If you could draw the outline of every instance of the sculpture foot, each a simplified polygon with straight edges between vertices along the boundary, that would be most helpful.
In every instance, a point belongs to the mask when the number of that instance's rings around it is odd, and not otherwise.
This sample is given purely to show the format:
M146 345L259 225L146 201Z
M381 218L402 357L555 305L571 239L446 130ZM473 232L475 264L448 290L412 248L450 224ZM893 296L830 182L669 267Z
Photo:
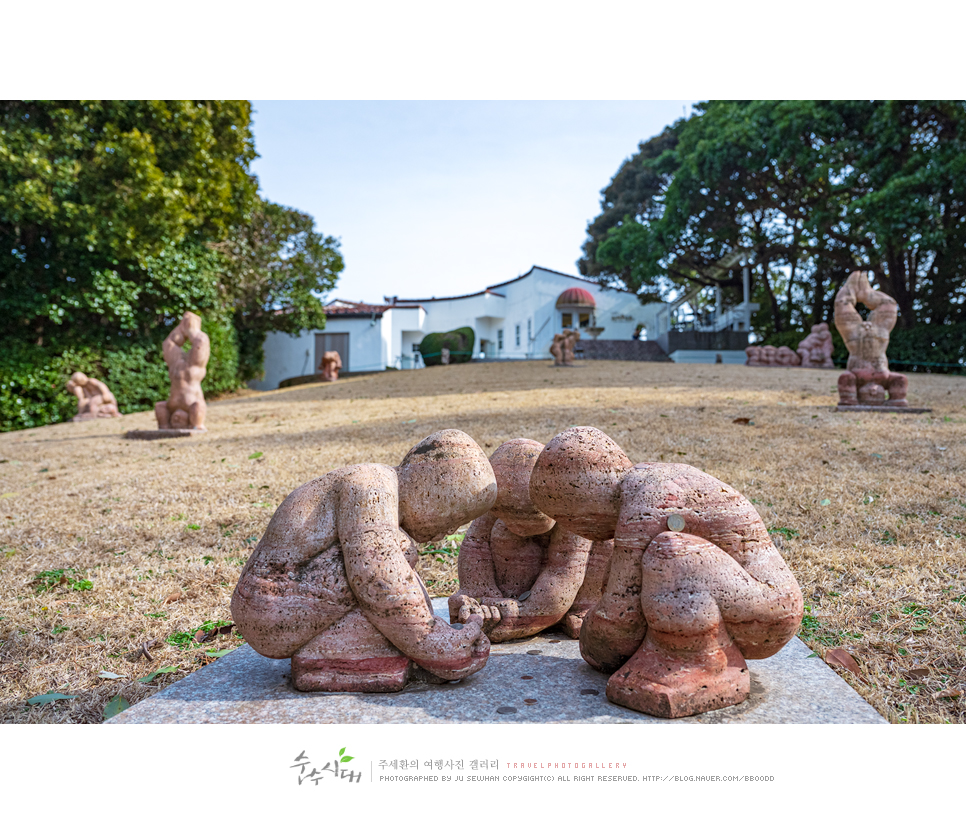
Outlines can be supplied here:
M402 654L397 657L375 657L356 660L320 659L296 655L291 659L291 675L293 686L300 691L380 693L401 691L410 680L412 662Z
M609 679L605 695L613 703L657 717L674 718L690 716L738 704L745 700L750 692L750 673L738 648L732 643L697 653L666 649L655 644L649 634L639 650Z
M564 631L571 639L578 640L583 621L587 611L579 613L567 613L561 621Z

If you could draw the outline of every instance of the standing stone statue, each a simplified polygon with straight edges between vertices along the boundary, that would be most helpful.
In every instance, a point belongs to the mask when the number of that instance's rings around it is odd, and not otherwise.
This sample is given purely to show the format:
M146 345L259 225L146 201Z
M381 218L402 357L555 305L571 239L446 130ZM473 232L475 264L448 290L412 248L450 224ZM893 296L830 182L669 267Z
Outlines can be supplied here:
M739 703L751 692L746 658L761 659L777 653L796 633L803 617L803 598L799 585L771 541L766 526L749 501L728 485L684 463L632 463L612 439L592 427L574 427L556 436L540 454L531 477L530 490L533 504L567 530L593 540L614 539L614 550L602 598L584 620L579 635L581 655L594 669L611 674L605 691L610 702L663 718L687 716Z
M452 627L434 615L427 591L415 570L418 544L440 538L488 511L498 496L492 468L480 447L466 434L452 429L434 433L412 448L397 468L379 464L358 464L338 469L295 489L279 507L244 568L231 600L232 618L248 643L259 653L270 658L291 658L293 686L302 691L398 692L413 678L439 683L463 678L481 669L488 659L490 644L485 631L497 621L496 611L469 601L458 615L462 627Z
M210 342L207 334L201 331L201 317L191 312L185 312L181 320L163 342L163 355L168 367L170 382L169 399L155 404L155 412L159 430L180 430L189 429L203 431L206 412L206 405L201 385L206 373L206 368L210 355ZM191 345L187 352L183 347L186 342Z
M459 591L449 598L450 619L455 622L459 619L465 603L476 602L498 610L498 624L487 633L491 641L498 642L529 637L561 621L568 636L577 639L584 616L600 598L613 547L612 541L593 543L566 530L534 506L529 495L530 474L544 445L528 439L515 439L501 445L490 458L498 488L496 501L488 513L474 521L461 544L458 561Z
M116 399L104 383L81 372L74 372L66 384L68 391L78 397L78 414L71 420L76 421L90 420L95 418L120 417Z
M554 366L573 366L576 343L581 337L579 330L564 329L561 333L555 334L549 351L554 358Z
M840 397L839 406L852 406L856 405L908 407L906 398L908 381L905 375L890 372L886 355L890 333L896 324L898 307L894 299L871 287L865 273L857 271L851 274L836 296L834 306L834 322L849 351L846 371L839 376L838 385ZM867 320L863 320L856 308L858 302L871 309Z
M329 382L337 380L342 364L340 356L337 351L325 351L320 366L322 381Z

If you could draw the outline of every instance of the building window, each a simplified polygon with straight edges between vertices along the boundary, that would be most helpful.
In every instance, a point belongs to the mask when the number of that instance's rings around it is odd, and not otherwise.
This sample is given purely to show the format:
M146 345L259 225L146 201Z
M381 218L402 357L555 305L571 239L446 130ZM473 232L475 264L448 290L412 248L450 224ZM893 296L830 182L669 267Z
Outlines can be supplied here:
M515 327L515 347L519 348L521 344L521 328L518 323Z
M588 328L590 325L590 312L579 312L579 329Z
M528 343L532 341L532 319L528 317L527 324L527 331Z
M503 351L503 329L499 329L497 332L497 344L498 350Z
M562 328L568 329L572 327L573 314L569 312L566 312L562 314Z
M412 346L412 350L415 354L420 352L419 343L413 343Z

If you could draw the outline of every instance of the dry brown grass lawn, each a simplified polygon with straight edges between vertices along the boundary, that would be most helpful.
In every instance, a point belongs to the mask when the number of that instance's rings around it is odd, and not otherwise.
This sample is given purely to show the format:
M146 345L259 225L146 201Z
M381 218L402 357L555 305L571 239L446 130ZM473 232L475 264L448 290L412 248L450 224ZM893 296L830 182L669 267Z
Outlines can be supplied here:
M522 436L544 442L571 425L596 425L616 440L633 460L662 460L691 463L736 487L754 502L804 589L807 609L801 636L821 656L840 647L857 659L862 674L842 676L892 722L966 722L966 486L966 378L917 374L910 379L910 401L934 409L922 415L835 413L835 371L595 361L557 370L543 361L452 366L366 376L266 393L246 393L211 403L204 437L150 442L121 440L125 430L153 428L153 414L144 412L113 421L70 423L0 435L0 720L7 723L102 722L107 702L118 695L133 704L240 643L232 632L180 649L176 644L207 623L229 622L229 599L241 567L280 501L295 487L338 466L361 462L397 463L417 440L440 428L462 428L490 452L505 440ZM431 591L441 596L453 590L453 556L422 556L422 571ZM52 691L74 698L30 706L27 700Z

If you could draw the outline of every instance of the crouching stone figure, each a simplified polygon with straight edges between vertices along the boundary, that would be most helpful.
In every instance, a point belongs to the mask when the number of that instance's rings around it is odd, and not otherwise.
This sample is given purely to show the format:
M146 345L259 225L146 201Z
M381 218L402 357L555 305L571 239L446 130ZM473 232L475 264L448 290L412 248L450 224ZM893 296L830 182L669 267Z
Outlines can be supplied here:
M497 496L496 482L485 454L469 436L457 430L442 430L413 447L397 468L379 464L359 464L335 470L294 490L279 507L240 576L230 607L239 632L258 653L273 658L291 658L293 686L302 691L388 692L401 690L411 678L439 682L462 679L484 667L491 645L483 630L494 623L492 610L470 602L459 616L462 628L452 627L434 616L428 594L415 569L418 543L435 540L488 511Z
M528 439L515 439L501 445L490 458L498 486L497 499L490 511L473 522L461 545L458 562L460 590L449 598L450 619L456 622L465 604L474 600L498 611L498 622L487 634L493 643L532 636L560 622L569 636L576 639L585 615L599 600L613 548L611 541L593 543L561 527L534 506L529 493L530 475L544 445Z
M601 599L585 618L580 633L580 653L591 666L610 675L606 691L609 701L662 718L687 716L739 703L749 695L750 679L745 658L766 658L778 652L798 630L803 614L803 598L796 580L775 548L759 515L740 493L700 470L684 464L652 463L633 464L612 439L592 427L574 427L555 437L541 453L531 478L532 503L566 529L592 540L615 539L608 580Z

